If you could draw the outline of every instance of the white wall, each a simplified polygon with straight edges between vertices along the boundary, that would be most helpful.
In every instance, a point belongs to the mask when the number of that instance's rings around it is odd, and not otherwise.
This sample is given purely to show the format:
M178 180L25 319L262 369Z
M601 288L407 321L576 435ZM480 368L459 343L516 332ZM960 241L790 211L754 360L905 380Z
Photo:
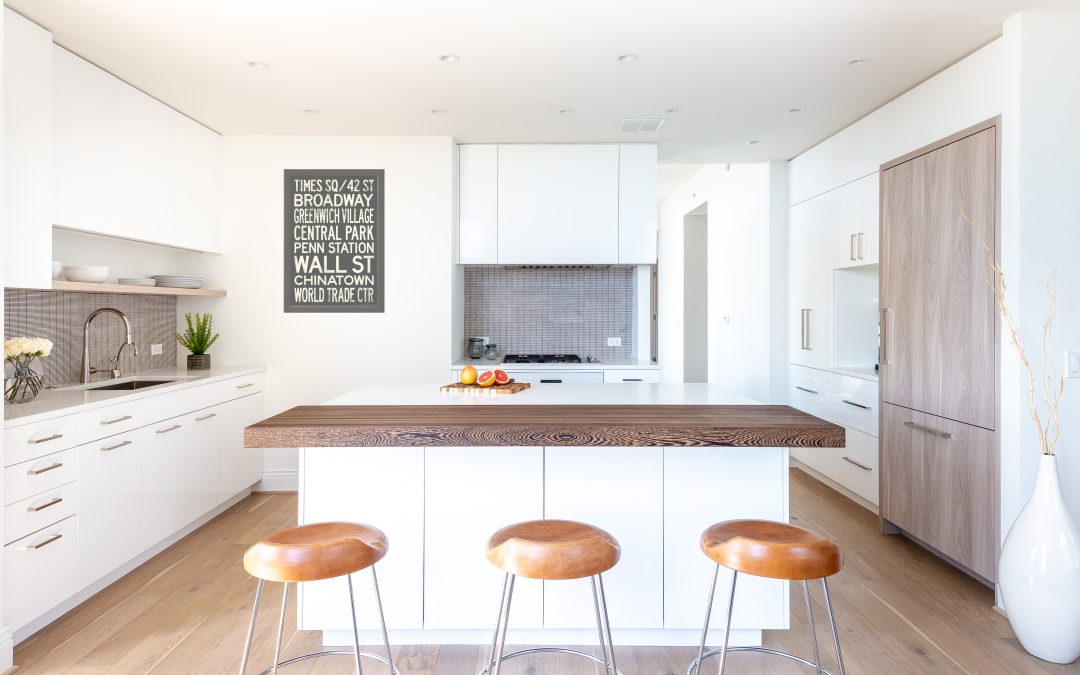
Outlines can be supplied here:
M680 381L683 373L683 256L684 216L703 202L708 202L709 328L709 382L718 383L762 402L772 401L773 370L771 334L777 330L770 297L777 283L784 283L771 251L772 230L777 224L772 217L771 181L776 177L769 163L706 166L661 204L659 279L659 359L666 381ZM780 186L786 194L786 183Z
M450 303L456 279L453 262L454 228L454 143L446 137L225 136L222 149L224 248L221 258L206 258L205 274L212 285L228 289L226 299L181 299L179 311L213 311L221 338L211 351L215 362L224 365L266 364L267 368L266 413L271 415L300 404L317 404L360 385L387 382L443 382L451 359L451 333L456 329ZM385 169L385 314L287 314L283 313L284 169ZM297 451L283 448L266 452L264 489L296 489Z

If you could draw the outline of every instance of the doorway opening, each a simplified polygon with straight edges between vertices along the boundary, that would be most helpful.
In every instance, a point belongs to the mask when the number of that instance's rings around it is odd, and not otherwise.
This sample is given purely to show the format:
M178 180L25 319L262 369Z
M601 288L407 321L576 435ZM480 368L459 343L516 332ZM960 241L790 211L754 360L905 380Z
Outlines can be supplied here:
M707 224L708 204L704 203L684 215L684 229L683 330L684 346L683 381L689 383L708 383L708 289Z

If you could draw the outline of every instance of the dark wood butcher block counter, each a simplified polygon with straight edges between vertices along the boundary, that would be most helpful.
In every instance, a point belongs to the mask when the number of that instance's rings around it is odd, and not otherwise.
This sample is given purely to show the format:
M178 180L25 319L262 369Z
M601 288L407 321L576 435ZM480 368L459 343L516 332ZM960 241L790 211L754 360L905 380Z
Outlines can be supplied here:
M687 404L597 405L325 405L297 407L245 428L245 447L260 448L317 447L549 446L724 447L845 447L845 428L784 405L691 405Z

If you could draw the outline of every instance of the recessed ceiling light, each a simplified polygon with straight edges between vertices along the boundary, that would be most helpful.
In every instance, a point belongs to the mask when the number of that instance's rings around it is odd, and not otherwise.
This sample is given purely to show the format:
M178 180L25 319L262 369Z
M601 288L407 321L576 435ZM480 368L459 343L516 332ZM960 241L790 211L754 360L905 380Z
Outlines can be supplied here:
M250 61L245 64L249 67L256 70L265 70L269 68L269 64L265 62L259 61Z
M763 142L761 139L752 139L747 141L747 144L751 145L755 145L759 144Z
M799 113L803 112L803 108L799 107L793 107L788 109L787 113Z
M633 62L638 60L639 56L634 53L628 53L617 56L617 60L622 63L628 63Z
M444 63L450 64L460 62L461 58L458 54L445 54L440 56L439 55L439 60Z
M430 110L431 115L443 115L447 113L446 109L439 108L435 108Z
M681 109L676 107L677 108L670 108L665 111L667 114L676 115L680 113L681 113Z
M851 59L848 63L849 66L857 68L866 65L869 59L860 57Z
M309 115L316 115L320 114L321 111L316 109L312 109L308 108L310 109L303 109L302 112Z
M558 114L561 115L571 115L575 113L574 109L570 108L564 108L558 110Z

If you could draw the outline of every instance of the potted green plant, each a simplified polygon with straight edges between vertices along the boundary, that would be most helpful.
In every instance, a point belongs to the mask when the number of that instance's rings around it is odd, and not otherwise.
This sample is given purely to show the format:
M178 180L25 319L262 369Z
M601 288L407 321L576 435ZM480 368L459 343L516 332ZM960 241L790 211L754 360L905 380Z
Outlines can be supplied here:
M211 313L195 314L185 313L186 331L177 334L178 343L191 352L187 357L187 369L192 370L205 370L211 368L211 357L207 352L220 336L216 333L212 333L213 317Z

